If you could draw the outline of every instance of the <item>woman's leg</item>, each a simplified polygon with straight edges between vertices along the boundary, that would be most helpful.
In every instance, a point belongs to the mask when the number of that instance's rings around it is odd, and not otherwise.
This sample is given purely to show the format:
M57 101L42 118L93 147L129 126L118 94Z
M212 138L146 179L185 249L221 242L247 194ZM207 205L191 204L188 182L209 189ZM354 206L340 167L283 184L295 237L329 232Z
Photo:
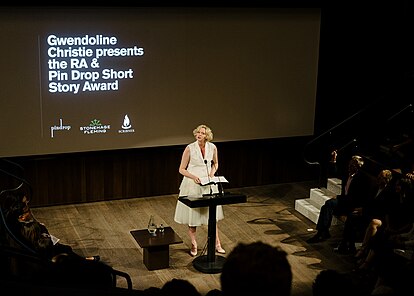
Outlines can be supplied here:
M218 228L216 224L216 251L219 253L224 254L225 252L226 251L222 248L220 239L219 238Z
M372 237L377 233L378 229L378 228L382 226L382 221L378 219L372 219L369 225L366 230L365 234L361 247L356 254L355 257L359 259L360 259L368 254L367 253L368 244Z
M196 232L196 227L194 226L189 226L188 232L190 237L192 246L191 245L190 253L192 256L196 256L197 254L197 249Z

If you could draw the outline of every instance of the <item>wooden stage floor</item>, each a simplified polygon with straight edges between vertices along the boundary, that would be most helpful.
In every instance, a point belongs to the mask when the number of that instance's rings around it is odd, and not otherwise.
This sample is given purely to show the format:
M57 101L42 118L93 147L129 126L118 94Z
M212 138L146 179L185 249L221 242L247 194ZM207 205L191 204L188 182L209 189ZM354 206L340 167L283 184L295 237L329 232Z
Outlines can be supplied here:
M121 271L128 273L132 279L134 289L142 290L152 287L160 287L166 282L174 278L184 278L194 284L202 295L213 289L220 289L220 273L212 274L199 272L192 264L194 258L189 255L191 243L187 233L187 226L178 224L173 220L178 195L158 196L79 204L34 208L33 212L38 220L46 224L51 234L61 239L62 243L71 245L76 252L83 255L100 255L102 261ZM240 242L246 243L260 241L274 245L280 245L288 254L293 273L292 296L312 296L311 288L314 278L323 269L336 269L342 272L352 271L354 264L351 256L337 254L333 250L341 236L341 226L332 226L333 238L320 244L309 245L305 240L314 234L315 224L303 216L294 209L295 200L309 197L309 192L316 182L304 182L231 189L227 190L232 193L238 193L247 195L247 203L223 205L225 218L218 225L222 245L228 253ZM129 232L133 230L146 228L150 215L154 215L157 223L172 227L184 242L170 246L170 268L149 271L143 263L143 251ZM206 244L207 226L201 226L197 231L199 254ZM117 286L126 287L126 283L121 278Z

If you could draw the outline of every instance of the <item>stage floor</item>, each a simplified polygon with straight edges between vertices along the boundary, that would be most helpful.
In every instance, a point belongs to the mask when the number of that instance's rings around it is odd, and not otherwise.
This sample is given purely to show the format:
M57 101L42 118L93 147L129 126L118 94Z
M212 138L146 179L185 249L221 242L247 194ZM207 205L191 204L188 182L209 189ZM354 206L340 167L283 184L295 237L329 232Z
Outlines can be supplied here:
M189 227L175 223L173 219L178 196L174 195L158 196L69 205L34 208L33 211L38 220L46 224L52 234L61 239L61 242L72 246L77 253L85 255L100 255L102 261L121 271L128 273L132 279L134 289L144 290L150 287L160 287L166 282L174 278L184 278L194 284L202 295L213 289L220 289L220 273L208 274L196 270L193 265L194 257L190 256L189 251L191 244L187 232ZM342 234L340 225L332 227L333 237L328 241L319 244L309 245L305 240L312 236L315 224L303 216L294 209L295 200L309 197L309 190L314 187L315 182L304 182L251 187L227 190L233 193L245 194L248 198L246 203L223 205L225 218L217 224L222 244L226 251L225 257L239 242L261 241L274 245L278 245L289 254L288 258L292 268L293 276L292 296L312 296L311 288L314 278L323 269L332 268L346 273L354 268L351 256L335 254L333 249L337 244ZM143 263L143 250L130 234L130 230L146 228L150 215L154 215L157 223L172 227L184 243L170 245L170 268L149 271ZM207 242L207 226L198 227L197 233L199 254L201 254ZM127 287L121 278L117 286Z

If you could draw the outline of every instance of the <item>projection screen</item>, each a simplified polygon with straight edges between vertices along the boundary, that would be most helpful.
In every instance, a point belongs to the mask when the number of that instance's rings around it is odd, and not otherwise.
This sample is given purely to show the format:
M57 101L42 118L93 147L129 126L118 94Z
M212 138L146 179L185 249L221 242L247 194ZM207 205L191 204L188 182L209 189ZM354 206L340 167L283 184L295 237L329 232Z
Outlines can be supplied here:
M162 146L184 144L193 140L192 131L199 123L207 124L212 128L216 142L313 135L320 31L320 9L184 7L135 8L131 7L105 8L66 7L54 8L24 8L0 8L1 63L2 67L0 95L1 136L0 157L5 157Z

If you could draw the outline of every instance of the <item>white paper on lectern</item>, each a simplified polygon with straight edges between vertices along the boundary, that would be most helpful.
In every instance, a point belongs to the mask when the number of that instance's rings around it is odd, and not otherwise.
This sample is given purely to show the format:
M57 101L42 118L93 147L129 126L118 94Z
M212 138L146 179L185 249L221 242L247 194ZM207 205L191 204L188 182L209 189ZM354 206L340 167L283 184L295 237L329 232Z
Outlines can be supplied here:
M200 179L201 185L206 185L220 183L228 183L228 180L223 176L215 176L213 177L201 177Z

